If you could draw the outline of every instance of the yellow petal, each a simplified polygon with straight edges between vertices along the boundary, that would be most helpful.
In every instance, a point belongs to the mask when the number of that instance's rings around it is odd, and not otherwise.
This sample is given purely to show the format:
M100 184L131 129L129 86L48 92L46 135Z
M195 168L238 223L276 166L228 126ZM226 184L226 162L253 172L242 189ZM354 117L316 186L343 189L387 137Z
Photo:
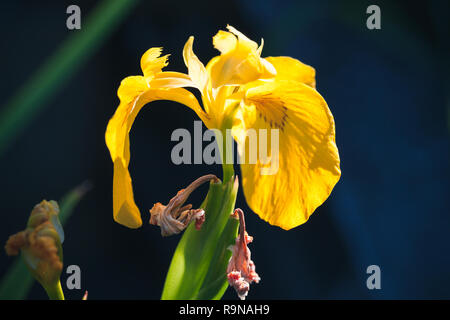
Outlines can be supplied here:
M221 30L219 30L217 34L213 37L213 46L223 54L225 54L230 51L235 49L235 48L237 44L237 39L232 33Z
M248 38L242 33L235 28L229 25L227 25L227 29L232 33L238 37L238 45L241 46L245 47L250 51L255 51L259 48L258 47L257 43L253 41Z
M257 44L231 26L226 27L232 32L219 31L213 39L213 43L216 48L221 51L221 55L218 59L214 59L208 64L208 68L211 80L212 87L217 88L224 85L241 85L259 79L273 78L275 70L270 63L260 58L261 48L263 47L258 48Z
M213 44L215 48L221 52L221 54L225 54L235 49L239 46L241 47L240 49L250 52L258 51L258 47L256 43L248 38L243 34L233 27L227 24L227 29L231 32L222 31L224 30L219 30L217 34L213 38Z
M128 170L128 166L130 161L130 147L129 134L132 125L138 113L144 105L152 101L159 100L170 100L184 104L195 111L203 121L207 123L208 119L202 110L197 100L193 94L185 89L181 88L165 89L151 89L141 92L142 87L140 87L141 80L136 77L130 77L123 80L118 92L121 98L121 102L114 115L109 122L107 128L105 135L105 140L114 163L113 196L113 214L115 221L130 228L139 228L142 224L141 216L139 210L134 201L131 177ZM135 97L131 101L132 93L131 84L136 84Z
M149 87L144 77L140 76L129 76L122 80L118 90L117 94L121 102L128 103L132 101L141 93L149 89Z
M203 64L193 52L193 45L194 37L191 36L186 43L183 50L183 56L185 64L187 67L189 76L196 85L199 90L203 93L207 83L208 77L206 70Z
M149 87L156 88L169 88L190 87L197 87L195 83L191 79L189 76L183 73L168 71L170 72L161 72L155 75L149 83Z
M285 229L290 229L306 222L309 217L327 198L340 177L339 156L335 141L335 130L333 117L325 101L316 90L304 84L294 81L280 80L259 85L247 90L244 105L240 111L241 123L233 128L233 133L238 143L241 156L243 151L249 152L249 141L244 145L246 129L267 129L267 152L269 163L264 164L261 156L257 155L256 164L250 164L250 158L246 156L246 163L241 165L242 181L245 197L251 209L267 222ZM269 129L278 129L278 152L276 152L276 141L271 141L272 135L277 136Z
M279 56L281 57L268 57L264 59L269 62L275 67L276 71L276 80L291 80L300 82L304 83L309 86L315 88L316 81L315 80L315 69L312 67L303 63L296 59L289 57Z
M134 201L132 185L132 181L127 167L122 160L118 158L114 162L113 192L113 216L115 221L130 228L139 228L142 224L141 215Z
M153 77L154 74L160 72L168 64L167 59L169 55L167 55L160 57L162 52L162 48L151 48L142 55L141 60L141 68L145 77Z

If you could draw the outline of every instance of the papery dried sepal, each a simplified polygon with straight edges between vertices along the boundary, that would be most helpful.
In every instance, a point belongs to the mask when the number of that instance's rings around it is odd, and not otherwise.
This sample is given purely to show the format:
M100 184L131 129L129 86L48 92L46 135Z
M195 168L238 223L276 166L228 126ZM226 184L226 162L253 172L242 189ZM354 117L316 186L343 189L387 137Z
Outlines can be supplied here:
M253 242L253 237L247 235L243 210L237 208L231 216L232 218L239 217L240 226L239 227L239 234L234 245L230 249L232 252L232 256L228 264L227 271L227 278L229 283L236 291L240 299L244 300L247 295L250 288L250 284L254 282L259 284L260 278L255 269L255 265L251 258L251 253L246 244Z
M167 206L156 202L150 211L151 216L150 219L150 224L157 225L161 228L161 236L168 236L182 232L188 226L191 221L195 221L195 227L198 231L205 220L205 211L202 209L192 209L192 204L184 205L190 194L197 188L204 183L210 181L218 182L220 180L214 175L210 174L201 177L197 179L186 188L179 191L169 202Z

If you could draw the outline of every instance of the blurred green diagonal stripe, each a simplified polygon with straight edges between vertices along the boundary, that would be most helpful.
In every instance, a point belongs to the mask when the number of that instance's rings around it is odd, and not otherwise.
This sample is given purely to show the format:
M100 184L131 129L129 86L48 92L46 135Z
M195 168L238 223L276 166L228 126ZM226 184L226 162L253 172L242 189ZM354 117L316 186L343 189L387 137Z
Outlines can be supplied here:
M85 20L82 18L81 30L71 31L71 36L63 42L57 50L16 92L0 109L0 157L18 135L25 129L32 119L38 115L47 105L49 100L89 57L105 42L108 37L133 9L139 0L103 0L95 7Z

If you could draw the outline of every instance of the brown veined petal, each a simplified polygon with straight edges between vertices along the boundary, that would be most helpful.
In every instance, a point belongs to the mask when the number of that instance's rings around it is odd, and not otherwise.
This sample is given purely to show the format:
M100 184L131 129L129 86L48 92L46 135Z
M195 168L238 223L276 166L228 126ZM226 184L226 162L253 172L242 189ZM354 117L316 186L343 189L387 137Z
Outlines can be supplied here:
M245 197L251 209L267 222L287 230L303 224L315 210L319 206L327 199L340 177L340 163L338 151L335 142L335 130L333 117L325 101L316 90L302 83L291 81L281 80L262 84L248 89L238 117L241 121L233 129L233 134L238 143L241 158L243 150L248 155L250 151L249 140L245 135L248 129L255 129L261 139L261 129L267 129L267 160L258 154L256 163L251 165L249 156L245 156L245 163L241 165L242 181ZM277 131L280 139L271 141L272 137L276 137ZM269 129L279 129L273 133Z
M123 98L113 117L109 121L105 135L105 140L114 164L113 193L113 216L115 221L130 228L139 228L142 224L141 216L138 208L135 203L133 194L132 181L128 170L128 166L130 161L130 148L129 133L136 116L143 106L152 101L159 100L169 100L181 103L195 111L204 122L208 123L207 115L203 111L197 100L193 94L185 89L181 88L155 89L149 89L140 93L130 102L127 94L133 90L127 86L140 80L133 78L126 81L124 80L118 92Z
M300 82L304 83L309 86L315 88L316 83L315 78L315 69L312 67L303 63L300 61L290 57L281 56L277 57L268 57L264 59L272 64L275 68L277 73L275 78L278 80L291 80Z

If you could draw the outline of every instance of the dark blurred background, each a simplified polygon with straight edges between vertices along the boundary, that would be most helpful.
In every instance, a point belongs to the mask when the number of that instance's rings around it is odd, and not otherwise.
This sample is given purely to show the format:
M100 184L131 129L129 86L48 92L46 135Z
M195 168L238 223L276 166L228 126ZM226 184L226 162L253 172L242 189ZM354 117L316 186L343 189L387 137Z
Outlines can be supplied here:
M328 200L315 212L307 223L290 231L271 226L250 212L240 189L237 203L247 214L248 231L255 239L250 248L262 282L251 287L248 299L450 299L449 107L449 1L412 2L408 1L228 1L213 3L209 1L141 1L47 104L45 108L1 156L0 213L0 241L5 243L9 235L23 229L32 207L43 199L59 199L69 190L88 178L94 186L77 207L65 226L64 265L80 265L82 273L82 290L65 290L66 299L80 299L86 289L90 299L159 299L170 260L180 236L162 239L158 228L148 225L148 210L157 201L165 203L179 190L202 174L222 172L219 166L171 164L170 153L175 143L169 140L175 128L193 129L194 112L173 102L154 102L142 110L132 129L130 170L134 183L135 200L143 216L144 226L134 231L114 222L112 218L112 163L103 139L106 125L118 105L116 90L125 76L140 74L139 57L150 47L161 46L171 55L168 70L186 72L181 50L190 34L195 36L194 51L204 63L219 53L212 47L212 36L229 23L258 43L264 37L263 56L289 55L315 67L317 74L317 88L327 101L335 118L337 139L341 160L342 177ZM66 6L77 3L82 13L82 23L98 1L2 1L0 5L1 65L0 95L5 102L73 32L66 28ZM381 267L381 290L368 290L366 268L373 263ZM381 7L381 30L368 30L366 9L372 3ZM2 252L0 256L0 277L5 273L13 259ZM34 285L28 299L47 299L46 294L40 286ZM194 193L191 202L198 206L207 190L206 186ZM236 299L235 292L229 288L223 298ZM68 276L62 273L63 285Z

